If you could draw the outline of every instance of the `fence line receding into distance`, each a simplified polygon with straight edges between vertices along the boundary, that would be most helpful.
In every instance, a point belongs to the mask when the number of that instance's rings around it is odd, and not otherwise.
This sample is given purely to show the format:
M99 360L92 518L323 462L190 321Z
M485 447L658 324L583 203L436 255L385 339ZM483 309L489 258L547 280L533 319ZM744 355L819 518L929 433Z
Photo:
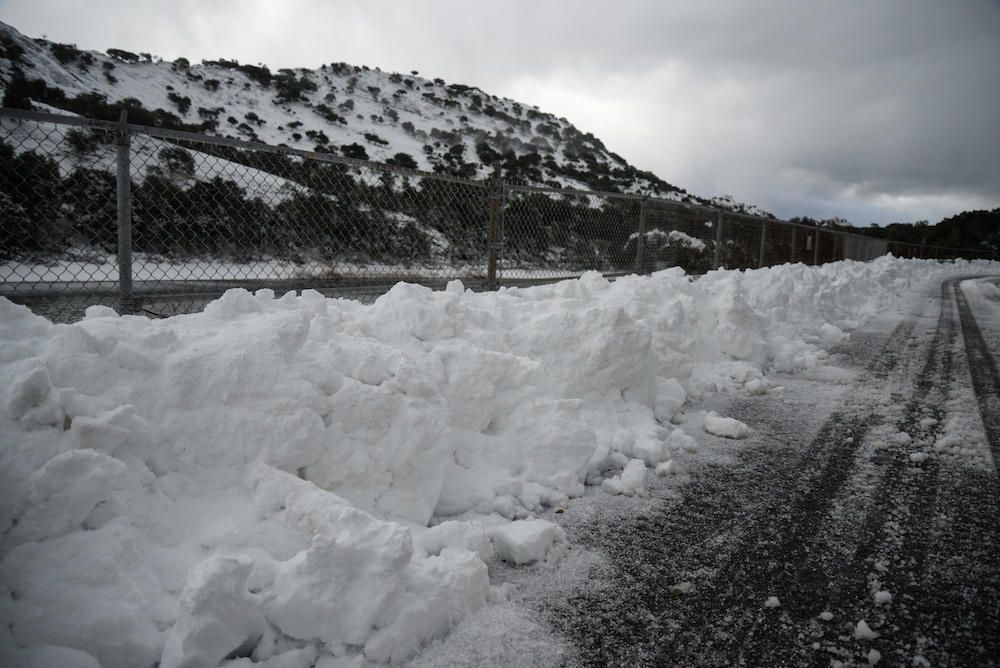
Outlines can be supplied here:
M913 245L643 195L533 187L496 179L471 180L321 153L151 127L20 110L0 109L0 294L54 320L75 320L91 305L108 305L122 312L161 315L197 311L228 288L288 290L315 289L329 296L374 297L402 279L439 288L454 278L475 289L534 284L577 276L590 269L613 275L648 272L676 265L697 274L716 268L753 268L791 262L817 264L844 259L868 260L889 253L906 258L995 258L993 252Z

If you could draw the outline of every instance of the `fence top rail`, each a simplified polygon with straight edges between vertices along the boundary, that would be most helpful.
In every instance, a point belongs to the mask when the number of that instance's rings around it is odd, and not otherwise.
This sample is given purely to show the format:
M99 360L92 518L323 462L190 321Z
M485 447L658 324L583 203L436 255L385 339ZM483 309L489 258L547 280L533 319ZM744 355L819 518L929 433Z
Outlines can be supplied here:
M78 116L12 108L0 107L0 118L8 117L17 119L34 121L59 125L99 128L117 130L119 126L118 122L101 120Z
M382 163L345 157L332 154L179 130L131 124L127 125L129 132L162 139L231 147L236 149L294 156L305 159L393 173L403 176L436 180L480 188L490 187L492 179L469 179ZM739 212L711 206L633 193L543 187L517 183L503 182L505 191L583 197L598 197L636 201L646 201L669 207L698 210L717 215L778 224L837 235L876 240L896 245L948 253L970 253L988 255L993 251L982 249L956 248L892 240L862 233L826 228L810 224ZM0 107L0 118L10 118L44 123L118 131L120 127L119 123L73 115Z

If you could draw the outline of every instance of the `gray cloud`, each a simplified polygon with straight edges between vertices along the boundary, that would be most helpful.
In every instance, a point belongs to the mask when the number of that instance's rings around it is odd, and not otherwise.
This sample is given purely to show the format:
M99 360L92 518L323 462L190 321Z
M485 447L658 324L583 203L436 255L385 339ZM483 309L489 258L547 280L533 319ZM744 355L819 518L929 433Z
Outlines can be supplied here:
M994 1L883 0L877 3L713 0L691 3L513 1L496 6L452 1L434 2L255 0L204 2L182 0L130 3L108 0L0 0L0 18L27 33L98 49L114 46L194 59L228 57L280 67L343 61L429 75L478 86L564 116L639 166L699 194L730 194L783 215L844 216L859 224L943 217L964 209L1000 206L1000 6Z

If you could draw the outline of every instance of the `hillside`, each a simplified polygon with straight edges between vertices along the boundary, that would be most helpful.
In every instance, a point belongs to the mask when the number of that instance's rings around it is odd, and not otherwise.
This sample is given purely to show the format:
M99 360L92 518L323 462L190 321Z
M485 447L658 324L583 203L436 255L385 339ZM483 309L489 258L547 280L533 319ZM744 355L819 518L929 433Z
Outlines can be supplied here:
M981 210L965 211L945 219L934 225L930 225L925 222L909 223L893 223L885 227L871 226L866 233L885 238L899 239L912 243L958 248L980 249L991 251L1000 251L1000 207L992 210Z
M129 107L131 121L361 158L476 179L486 178L499 165L505 178L533 185L647 194L752 213L762 212L724 197L708 199L692 195L649 172L638 169L606 147L600 139L536 107L492 95L476 87L422 78L416 71L404 74L333 62L316 70L284 69L274 72L264 65L248 65L225 59L192 63L182 57L170 63L152 56L110 48L107 53L79 50L76 46L25 37L12 27L0 23L0 89L4 106L28 108L44 105L89 116L112 118L122 106Z

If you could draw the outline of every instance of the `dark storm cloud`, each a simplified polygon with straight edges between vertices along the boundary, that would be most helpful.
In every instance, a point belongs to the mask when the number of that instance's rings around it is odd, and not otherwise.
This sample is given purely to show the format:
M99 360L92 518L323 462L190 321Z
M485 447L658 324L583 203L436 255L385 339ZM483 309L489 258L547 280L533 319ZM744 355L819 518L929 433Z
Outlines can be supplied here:
M1000 206L1000 6L997 2L900 0L873 2L551 2L322 2L265 0L148 2L0 0L0 18L25 32L100 49L112 46L196 59L222 56L279 66L310 66L341 60L468 83L553 111L596 135L635 164L699 194L730 194L783 215L844 216L859 224L926 218L933 221L963 209Z

